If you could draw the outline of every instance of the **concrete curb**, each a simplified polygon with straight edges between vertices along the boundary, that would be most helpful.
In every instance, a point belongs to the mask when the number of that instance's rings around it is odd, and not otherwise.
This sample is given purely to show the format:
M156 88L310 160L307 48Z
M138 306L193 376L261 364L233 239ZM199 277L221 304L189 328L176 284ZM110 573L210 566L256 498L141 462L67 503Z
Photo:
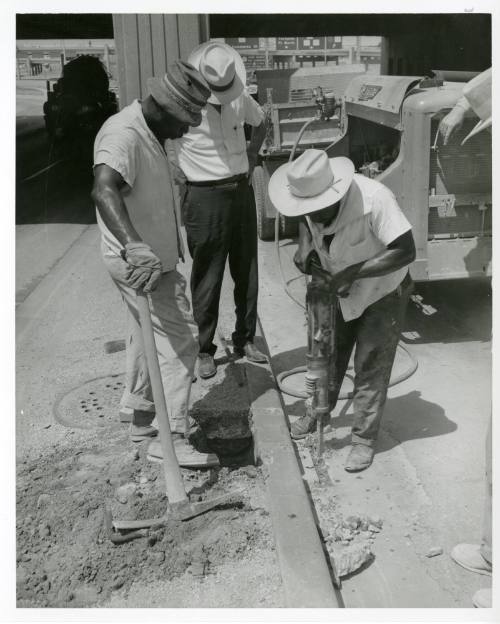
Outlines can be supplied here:
M290 436L281 399L270 364L264 365L247 363L245 365L251 404L251 426L254 439L256 459L266 467L266 482L275 539L287 607L301 608L312 607L340 607L339 598L335 589L320 539L307 493ZM255 340L256 347L269 355L269 351L259 319Z

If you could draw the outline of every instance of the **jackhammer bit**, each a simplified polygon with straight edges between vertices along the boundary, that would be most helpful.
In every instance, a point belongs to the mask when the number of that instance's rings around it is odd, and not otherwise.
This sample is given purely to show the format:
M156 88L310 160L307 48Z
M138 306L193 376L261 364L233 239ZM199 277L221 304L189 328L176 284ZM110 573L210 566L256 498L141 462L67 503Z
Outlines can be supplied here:
M324 444L323 433L324 425L328 421L330 409L329 392L330 372L334 349L335 314L337 298L331 287L324 280L318 279L313 270L313 276L307 287L306 304L308 331L308 342L306 359L307 369L305 380L307 392L309 396L306 402L306 411L315 418L317 425L317 448L318 458L322 456Z

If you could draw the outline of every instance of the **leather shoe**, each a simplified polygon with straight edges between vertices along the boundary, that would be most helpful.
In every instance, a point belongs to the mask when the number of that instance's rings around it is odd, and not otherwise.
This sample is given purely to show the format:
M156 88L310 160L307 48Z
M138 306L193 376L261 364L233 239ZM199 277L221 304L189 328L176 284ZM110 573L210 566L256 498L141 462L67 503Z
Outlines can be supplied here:
M481 554L479 544L470 544L462 543L456 545L451 551L450 556L460 566L472 572L484 575L492 575L492 566Z
M306 414L296 420L291 424L290 433L292 439L304 439L307 435L315 432L317 428L317 419L319 415L315 417L312 412L308 410ZM322 421L323 427L327 426L330 422L330 414L322 414Z
M183 437L174 440L174 448L177 460L180 467L192 469L198 469L215 467L219 466L219 461L216 455L212 453L202 453L198 451ZM158 440L150 443L147 450L147 459L154 462L163 462L163 451L161 447L161 442Z
M144 440L150 439L158 435L158 429L151 425L142 426L131 423L130 426L130 437L132 442L140 442Z
M198 374L201 378L206 379L215 376L217 370L213 356L209 354L204 353L198 355Z
M308 434L313 433L316 429L316 418L307 412L306 414L294 421L291 425L290 430L290 434L293 439L301 439L305 438Z
M370 446L358 443L353 443L344 467L347 472L359 472L369 467L373 461L374 449Z
M266 355L257 349L255 345L251 342L247 342L243 348L235 348L235 352L240 356L245 356L248 361L254 363L268 363L268 359Z

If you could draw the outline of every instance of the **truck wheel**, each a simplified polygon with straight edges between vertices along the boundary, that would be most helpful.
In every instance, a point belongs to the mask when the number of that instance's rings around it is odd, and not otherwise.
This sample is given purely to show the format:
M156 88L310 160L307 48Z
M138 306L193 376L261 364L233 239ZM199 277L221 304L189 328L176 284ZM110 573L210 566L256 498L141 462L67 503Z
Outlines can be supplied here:
M292 238L298 236L298 229L299 219L292 217L285 217L282 215L279 216L280 222L279 228L280 238Z
M267 216L266 211L266 201L269 201L267 197L267 184L266 175L262 166L255 166L253 173L252 183L255 197L257 220L257 232L260 239L264 241L271 240L274 238L274 219Z

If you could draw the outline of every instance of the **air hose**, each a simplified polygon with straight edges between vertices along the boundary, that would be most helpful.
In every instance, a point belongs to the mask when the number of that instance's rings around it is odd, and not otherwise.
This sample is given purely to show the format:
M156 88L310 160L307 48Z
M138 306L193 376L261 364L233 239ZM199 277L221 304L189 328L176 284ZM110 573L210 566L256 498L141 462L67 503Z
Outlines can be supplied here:
M280 222L278 214L275 220L275 247L279 269L285 292L290 299L297 305L306 311L305 305L295 298L291 292L289 286L294 281L303 278L307 287L307 279L306 275L299 275L287 280L285 276L281 259L279 239L279 228ZM300 366L292 369L283 371L276 376L277 384L282 393L301 399L307 399L309 395L304 391L296 390L286 385L284 380L294 375L308 372L306 366ZM388 387L392 387L406 380L414 374L418 367L418 362L414 355L399 341L398 348L405 353L410 361L408 369L390 380ZM312 118L303 125L293 145L288 162L293 160L297 146L304 132L309 125L314 122L318 118ZM350 399L354 396L352 392L340 392L338 398L340 400ZM340 135L338 139L333 141L324 151L328 151L344 135ZM351 375L347 373L346 376L352 379Z

